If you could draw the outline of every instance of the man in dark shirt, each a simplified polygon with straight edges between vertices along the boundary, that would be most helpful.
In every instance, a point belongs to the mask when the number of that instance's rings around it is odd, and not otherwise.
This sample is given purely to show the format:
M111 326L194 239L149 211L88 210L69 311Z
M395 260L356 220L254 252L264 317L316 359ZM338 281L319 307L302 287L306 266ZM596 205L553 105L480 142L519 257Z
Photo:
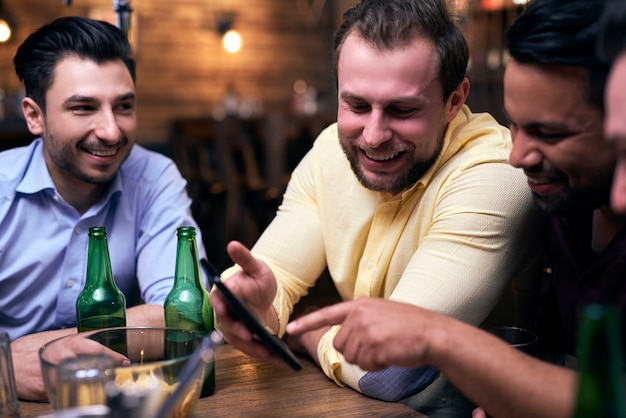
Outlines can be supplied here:
M626 235L623 218L610 209L610 194L616 154L605 143L603 132L604 105L603 94L608 67L597 56L598 19L605 1L588 1L578 6L574 1L565 6L552 1L537 1L507 32L507 44L511 58L505 73L505 107L510 119L510 127L514 144L510 159L512 165L524 170L536 202L549 216L546 246L551 279L545 314L540 319L539 332L543 350L573 354L579 323L579 314L584 306L594 302L617 304L620 308L624 333L626 337L626 260Z
M626 232L623 226L623 219L608 209L606 202L600 209L582 208L581 212L573 212L561 217L554 217L549 220L547 248L550 261L551 281L545 313L539 323L539 332L543 352L574 354L571 349L575 346L581 308L593 302L614 304L619 307L621 320L623 345L626 346L626 272ZM596 250L591 246L593 234L598 235L598 222L603 221L597 211L604 211L605 215L610 217L606 230L609 241L600 249Z

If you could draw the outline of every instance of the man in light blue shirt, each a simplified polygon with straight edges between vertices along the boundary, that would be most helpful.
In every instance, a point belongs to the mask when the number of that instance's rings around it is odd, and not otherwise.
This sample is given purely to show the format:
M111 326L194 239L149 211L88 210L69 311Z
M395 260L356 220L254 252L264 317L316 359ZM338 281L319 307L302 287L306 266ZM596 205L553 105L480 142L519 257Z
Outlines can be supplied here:
M164 325L162 304L173 283L176 248L176 228L186 225L197 226L191 215L191 201L185 190L186 182L170 159L136 145L136 127L135 66L130 47L122 32L110 24L78 17L60 18L33 33L18 49L14 61L17 75L25 85L26 97L22 102L22 110L30 132L40 137L28 146L0 152L0 327L10 333L19 395L23 399L44 399L45 395L37 353L40 346L51 339L75 332L76 300L85 282L89 226L106 226L114 279L127 298L127 325ZM199 234L200 255L205 256Z

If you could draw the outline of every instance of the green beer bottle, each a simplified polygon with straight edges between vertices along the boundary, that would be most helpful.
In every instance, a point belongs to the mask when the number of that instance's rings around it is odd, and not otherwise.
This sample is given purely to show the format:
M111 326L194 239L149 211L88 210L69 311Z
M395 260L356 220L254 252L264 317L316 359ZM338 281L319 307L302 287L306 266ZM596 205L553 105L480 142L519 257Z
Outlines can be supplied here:
M174 286L165 299L164 307L165 321L165 326L194 331L202 335L208 335L213 329L213 311L208 299L209 295L202 281L197 248L195 227L185 226L178 228L178 235ZM206 376L200 397L205 397L214 393L215 387L215 367L211 367L210 371ZM184 343L180 341L169 341L166 350L175 355L175 345Z
M577 349L579 379L574 418L626 418L624 375L623 350L621 340L618 311L614 306L592 304L585 308L583 313Z
M89 227L89 236L87 270L85 286L79 295L76 304L78 332L90 331L107 328L126 326L126 302L125 297L116 284L113 277L107 241L106 228L102 227ZM125 333L121 329L119 333L111 332L106 335L106 340L98 339L96 334L93 338L126 356L127 352Z

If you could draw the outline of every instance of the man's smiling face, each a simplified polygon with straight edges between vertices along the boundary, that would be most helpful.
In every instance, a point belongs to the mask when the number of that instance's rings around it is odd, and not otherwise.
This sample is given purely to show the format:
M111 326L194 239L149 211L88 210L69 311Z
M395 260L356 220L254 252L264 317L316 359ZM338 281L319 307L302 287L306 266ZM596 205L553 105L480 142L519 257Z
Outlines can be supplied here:
M426 40L416 39L401 48L380 50L372 47L356 34L348 34L341 49L337 67L338 81L338 131L342 147L359 181L366 187L372 190L396 194L411 187L433 164L441 152L446 125L458 112L449 112L448 103L444 102L441 82L438 77L439 58L433 45Z
M58 180L94 184L100 184L108 182L112 179L122 163L128 157L136 138L136 120L134 83L128 70L121 60L111 61L100 64L71 55L59 61L56 67L52 85L46 95L46 114L43 119L43 139L47 166L56 184Z
M537 203L548 214L562 215L576 202L594 207L608 202L615 160L614 154L605 143L603 133L603 113L590 104L585 87L588 83L585 71L577 68L521 63L512 60L507 66L504 79L504 102L506 111L510 119L510 126L513 143L510 161L513 166L523 169Z

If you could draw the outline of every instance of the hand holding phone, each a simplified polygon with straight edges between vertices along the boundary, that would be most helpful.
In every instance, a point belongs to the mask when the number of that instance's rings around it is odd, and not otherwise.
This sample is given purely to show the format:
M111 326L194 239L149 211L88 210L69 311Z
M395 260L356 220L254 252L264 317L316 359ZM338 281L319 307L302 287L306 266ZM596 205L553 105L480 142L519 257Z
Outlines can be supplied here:
M201 265L207 274L210 284L215 286L222 294L227 305L232 315L245 324L249 331L268 349L275 355L281 359L295 371L301 370L302 366L297 358L284 341L277 336L268 332L255 316L236 295L231 292L223 283L217 270L205 259L200 259Z

